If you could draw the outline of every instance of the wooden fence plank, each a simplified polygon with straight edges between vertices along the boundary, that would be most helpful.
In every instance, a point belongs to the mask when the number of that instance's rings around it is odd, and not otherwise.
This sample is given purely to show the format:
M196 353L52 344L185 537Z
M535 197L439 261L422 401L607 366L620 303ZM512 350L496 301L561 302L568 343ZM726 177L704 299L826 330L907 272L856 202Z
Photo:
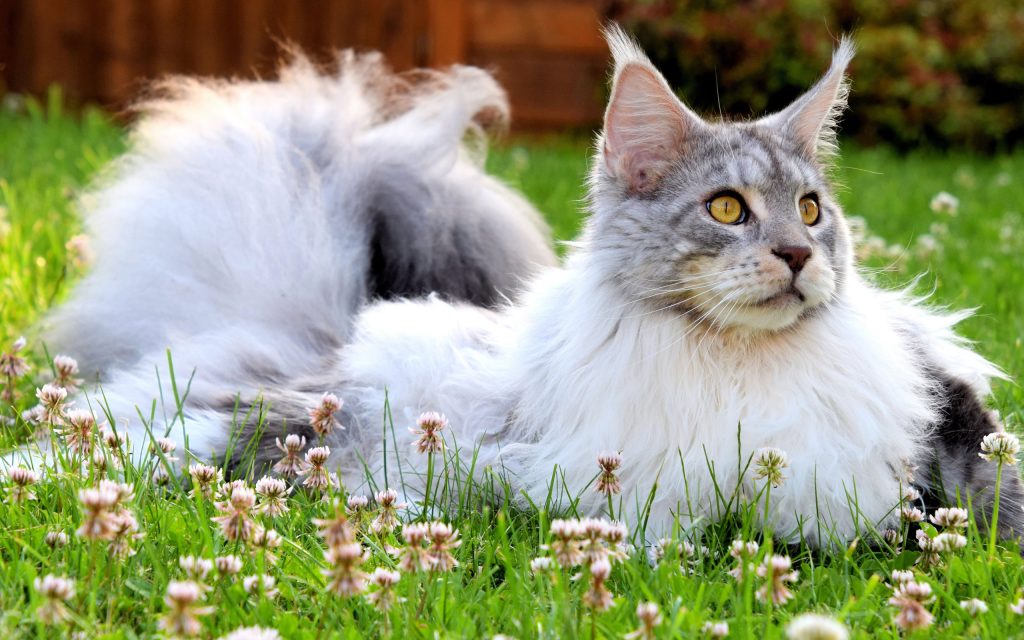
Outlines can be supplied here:
M471 0L469 6L471 45L472 50L504 50L601 55L607 50L599 31L600 19L597 2L589 1L566 1L524 0L514 3L485 0Z
M50 83L62 84L73 103L92 101L120 111L150 79L170 73L244 77L271 76L284 41L290 41L320 60L342 47L381 51L396 70L467 62L498 69L511 97L515 120L522 124L552 126L589 124L598 118L607 52L598 31L604 0L0 0L0 89L43 95Z

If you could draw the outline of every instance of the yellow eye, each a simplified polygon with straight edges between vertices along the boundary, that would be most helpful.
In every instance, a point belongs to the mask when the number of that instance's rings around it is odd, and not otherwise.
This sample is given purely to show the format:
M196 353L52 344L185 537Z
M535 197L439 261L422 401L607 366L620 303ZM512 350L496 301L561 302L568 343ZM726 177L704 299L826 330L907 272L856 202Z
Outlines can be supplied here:
M802 220L808 226L815 224L820 216L819 205L815 197L811 196L806 196L800 200L798 205Z
M719 195L707 202L707 208L710 214L718 221L725 224L735 224L741 222L745 219L745 215L741 201L734 195Z

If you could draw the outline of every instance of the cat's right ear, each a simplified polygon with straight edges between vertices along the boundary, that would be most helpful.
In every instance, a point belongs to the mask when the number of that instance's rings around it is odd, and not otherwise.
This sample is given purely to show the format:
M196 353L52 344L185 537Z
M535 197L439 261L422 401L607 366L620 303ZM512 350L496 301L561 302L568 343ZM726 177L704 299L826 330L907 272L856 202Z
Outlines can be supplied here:
M676 97L663 77L644 55L635 42L618 27L613 25L606 28L605 35L615 60L615 69L611 97L605 115L601 154L608 173L624 183L630 191L648 191L654 188L666 172L682 155L687 137L698 127L702 126L702 121Z

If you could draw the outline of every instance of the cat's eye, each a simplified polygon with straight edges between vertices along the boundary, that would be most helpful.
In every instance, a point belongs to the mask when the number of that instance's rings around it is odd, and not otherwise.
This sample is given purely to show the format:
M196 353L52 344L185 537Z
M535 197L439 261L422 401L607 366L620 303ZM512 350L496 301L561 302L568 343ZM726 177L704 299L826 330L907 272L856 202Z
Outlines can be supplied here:
M798 206L802 220L808 226L814 225L818 221L820 214L820 209L816 196L810 195L802 198L799 202Z
M725 224L738 224L744 222L746 218L746 211L741 201L736 195L725 193L715 196L705 204L710 214L718 221Z

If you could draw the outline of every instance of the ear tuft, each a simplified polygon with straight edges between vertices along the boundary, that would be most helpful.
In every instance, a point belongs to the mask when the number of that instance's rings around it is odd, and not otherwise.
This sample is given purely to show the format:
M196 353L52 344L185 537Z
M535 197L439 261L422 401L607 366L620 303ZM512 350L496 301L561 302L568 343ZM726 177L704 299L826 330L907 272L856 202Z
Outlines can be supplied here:
M836 131L839 118L846 107L849 87L845 72L855 53L853 42L848 36L844 36L833 53L831 65L825 75L808 91L783 111L763 119L764 124L778 128L795 140L807 155L821 159L827 159L836 154Z
M636 43L617 26L611 25L604 31L615 62L615 68L611 98L606 111L601 150L607 171L625 184L630 191L647 191L655 187L666 172L682 155L687 136L701 121L678 100L662 76L649 61Z

